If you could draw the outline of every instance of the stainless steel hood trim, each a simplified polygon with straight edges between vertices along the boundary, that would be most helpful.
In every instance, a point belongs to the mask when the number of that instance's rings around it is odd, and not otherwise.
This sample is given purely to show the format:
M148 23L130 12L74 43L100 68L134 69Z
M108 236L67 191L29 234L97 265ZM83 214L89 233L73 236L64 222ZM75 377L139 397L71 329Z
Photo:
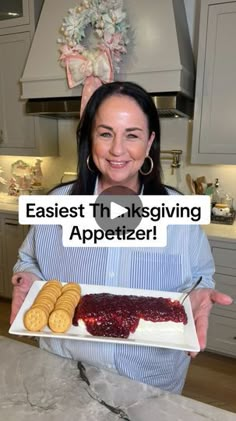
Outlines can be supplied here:
M38 115L46 117L68 119L74 118L79 120L79 116L81 101L81 97L64 97L60 98L37 98L28 100L26 104L26 113L30 115ZM193 115L193 100L190 98L178 92L171 92L167 94L162 93L158 94L152 94L153 100L158 110L160 117L170 118L181 117L186 117L191 118Z

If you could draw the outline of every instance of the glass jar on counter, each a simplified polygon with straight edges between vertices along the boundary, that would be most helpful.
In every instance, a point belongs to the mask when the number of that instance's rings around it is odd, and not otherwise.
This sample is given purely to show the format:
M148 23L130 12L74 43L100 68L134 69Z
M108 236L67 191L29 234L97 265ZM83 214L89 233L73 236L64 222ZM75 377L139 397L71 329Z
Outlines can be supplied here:
M227 193L225 193L225 194L222 198L222 203L227 205L227 206L231 211L233 208L233 199L231 195Z

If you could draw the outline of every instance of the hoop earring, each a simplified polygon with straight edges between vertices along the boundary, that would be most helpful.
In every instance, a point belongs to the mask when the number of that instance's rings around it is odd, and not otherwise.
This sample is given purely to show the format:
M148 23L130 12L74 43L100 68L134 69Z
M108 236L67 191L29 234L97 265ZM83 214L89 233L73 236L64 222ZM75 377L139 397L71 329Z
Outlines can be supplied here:
M149 159L150 169L146 172L145 173L142 169L142 166L139 171L142 175L146 176L150 174L152 172L154 164L153 165L153 160L149 155L147 156L146 156L144 161L144 163L146 159Z
M95 171L91 169L89 161L91 156L90 154L89 154L86 161L88 170L93 173L95 172Z

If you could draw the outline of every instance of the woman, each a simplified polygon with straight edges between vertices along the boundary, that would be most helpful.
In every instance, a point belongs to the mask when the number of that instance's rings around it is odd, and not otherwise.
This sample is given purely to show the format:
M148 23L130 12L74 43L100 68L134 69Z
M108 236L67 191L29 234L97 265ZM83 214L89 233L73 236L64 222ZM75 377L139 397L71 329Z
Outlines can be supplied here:
M214 264L207 239L199 226L168 226L168 245L163 248L66 248L62 246L62 237L61 226L33 226L19 251L19 259L14 268L15 274L12 279L14 290L11 321L13 320L26 293L35 279L47 280L57 278L64 282L72 280L81 283L172 291L179 291L189 289L199 276L203 277L201 287L190 294L201 350L205 347L209 311L213 303L230 304L231 298L213 290L214 284L212 277L214 270ZM165 187L161 181L160 150L160 130L158 114L151 98L141 87L129 82L115 82L101 86L89 100L78 129L78 162L79 176L76 182L62 186L54 190L52 194L97 194L110 187L120 185L127 187L138 193L156 195L177 194L172 190ZM158 348L67 340L40 338L40 344L42 348L60 355L118 371L118 373L154 386L177 393L182 390L191 357L182 351Z

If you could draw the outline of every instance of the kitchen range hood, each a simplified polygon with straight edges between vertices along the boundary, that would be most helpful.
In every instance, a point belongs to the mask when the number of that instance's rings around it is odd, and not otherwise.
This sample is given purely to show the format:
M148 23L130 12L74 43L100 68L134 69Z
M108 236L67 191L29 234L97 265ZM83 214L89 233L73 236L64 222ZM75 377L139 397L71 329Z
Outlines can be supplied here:
M138 83L151 93L161 116L166 117L193 117L193 107L194 83L195 78L193 56L184 4L184 0L123 0L123 8L126 12L130 27L128 33L130 40L128 47L128 53L124 55L120 68L120 73L115 75L115 80L128 80ZM22 98L27 99L26 108L26 113L59 118L78 118L80 109L82 87L80 86L70 89L67 83L65 69L60 66L59 59L59 45L57 41L63 18L67 15L68 9L80 4L80 0L75 1L69 0L45 0L21 81L22 85Z

